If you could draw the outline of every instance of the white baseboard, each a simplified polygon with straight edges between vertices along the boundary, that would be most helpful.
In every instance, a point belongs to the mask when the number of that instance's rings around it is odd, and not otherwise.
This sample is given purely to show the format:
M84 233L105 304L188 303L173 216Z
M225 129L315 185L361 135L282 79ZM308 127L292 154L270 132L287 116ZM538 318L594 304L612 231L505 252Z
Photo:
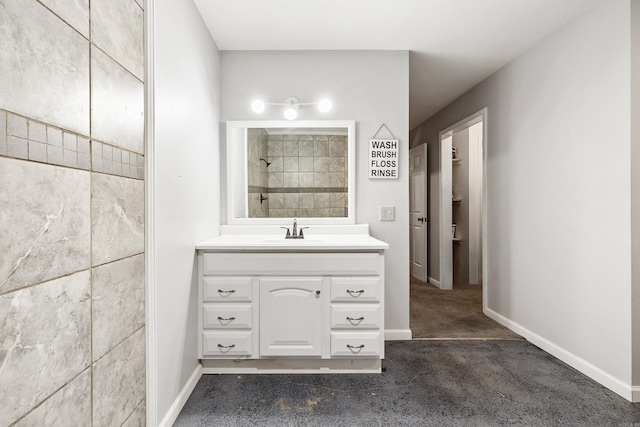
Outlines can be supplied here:
M412 333L410 329L385 329L384 333L384 337L385 341L391 341L412 340Z
M253 359L202 359L203 374L314 374L351 373L380 373L382 364L380 358L365 358L359 359L355 358L333 359L293 359L277 358Z
M585 360L540 336L492 310L485 307L484 313L497 322L517 333L521 335L533 344L589 377L629 401L636 402L640 402L640 387L634 387L625 383Z
M170 427L173 425L194 389L202 374L202 365L199 363L169 409L167 413L159 424L159 427Z
M439 288L441 288L441 283L437 280L431 277L428 277L428 283L429 283Z

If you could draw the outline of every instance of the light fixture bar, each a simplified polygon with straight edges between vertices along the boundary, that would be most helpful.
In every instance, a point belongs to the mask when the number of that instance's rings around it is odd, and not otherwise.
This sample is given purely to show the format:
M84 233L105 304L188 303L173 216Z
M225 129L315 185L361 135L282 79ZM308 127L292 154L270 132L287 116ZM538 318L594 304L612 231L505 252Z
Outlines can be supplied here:
M320 112L324 113L329 112L332 108L332 102L328 99L322 99L317 102L301 102L295 97L289 97L285 99L285 101L280 103L272 102L266 102L259 99L252 100L251 107L253 111L259 114L263 112L266 108L266 106L284 106L284 110L283 113L286 119L291 120L296 120L300 106L304 106L317 105Z

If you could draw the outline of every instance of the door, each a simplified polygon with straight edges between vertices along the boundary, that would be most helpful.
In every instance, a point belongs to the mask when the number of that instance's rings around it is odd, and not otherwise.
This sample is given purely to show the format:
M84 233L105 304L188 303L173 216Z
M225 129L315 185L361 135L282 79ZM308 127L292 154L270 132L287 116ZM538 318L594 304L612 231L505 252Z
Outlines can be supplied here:
M260 356L322 356L323 325L324 325L322 308L324 299L329 296L323 294L323 278L299 278L260 278Z
M424 282L427 282L427 258L428 254L427 235L428 226L427 209L427 144L422 144L410 150L410 264L411 262L410 270L412 276Z

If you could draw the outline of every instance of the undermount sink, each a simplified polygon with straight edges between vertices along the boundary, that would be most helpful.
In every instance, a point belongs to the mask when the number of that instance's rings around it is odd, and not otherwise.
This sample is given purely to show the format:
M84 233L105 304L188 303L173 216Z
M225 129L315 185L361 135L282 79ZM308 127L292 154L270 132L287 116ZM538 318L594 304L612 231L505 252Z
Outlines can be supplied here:
M294 244L298 243L302 244L306 242L307 243L320 243L328 241L327 239L321 237L313 236L306 236L303 238L290 238L288 239L284 237L275 238L271 237L267 239L262 240L261 243L278 244L276 243L285 244Z

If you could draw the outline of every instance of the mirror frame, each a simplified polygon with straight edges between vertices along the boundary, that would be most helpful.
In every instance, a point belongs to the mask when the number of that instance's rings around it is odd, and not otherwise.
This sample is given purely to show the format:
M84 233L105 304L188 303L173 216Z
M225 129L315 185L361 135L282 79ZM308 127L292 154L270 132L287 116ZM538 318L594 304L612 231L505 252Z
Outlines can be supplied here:
M294 128L298 129L311 128L346 128L348 133L348 169L347 174L348 202L348 217L323 218L313 217L299 218L303 224L324 225L355 224L356 158L355 120L322 120L292 121L278 120L276 121L227 121L226 126L226 139L225 143L226 155L227 225L259 225L280 224L292 222L294 218L259 218L237 217L237 212L248 212L247 188L248 176L248 169L246 156L247 128ZM243 167L230 167L230 165L238 165L239 161Z

